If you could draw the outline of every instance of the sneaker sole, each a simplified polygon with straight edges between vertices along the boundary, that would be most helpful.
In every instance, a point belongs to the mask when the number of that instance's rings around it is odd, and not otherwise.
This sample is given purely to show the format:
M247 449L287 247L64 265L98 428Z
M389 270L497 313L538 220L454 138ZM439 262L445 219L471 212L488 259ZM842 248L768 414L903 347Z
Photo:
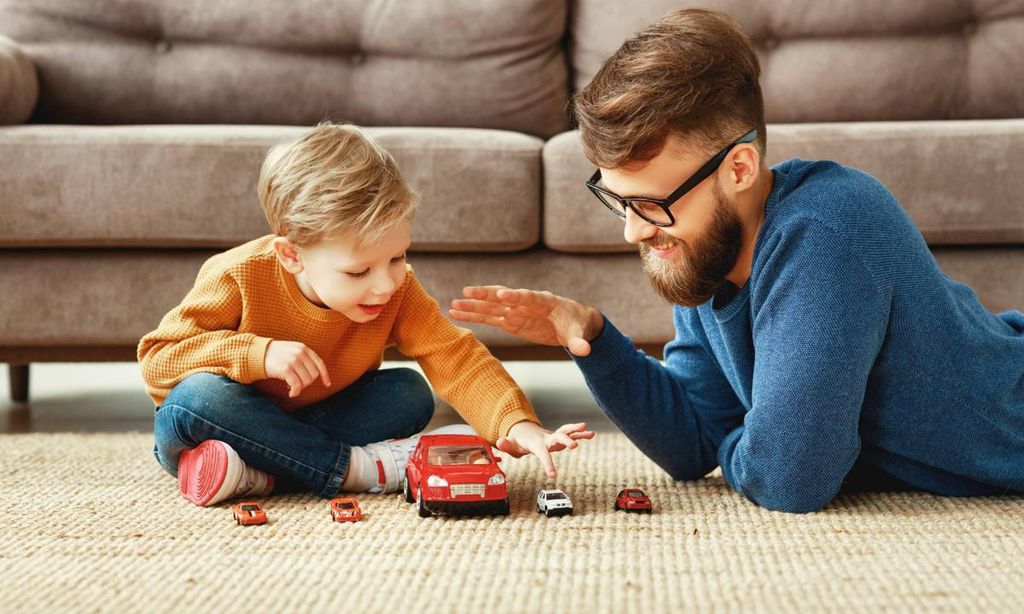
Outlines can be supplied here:
M237 474L231 480L228 472L239 473L241 464L236 453L218 440L206 440L196 447L182 453L179 458L178 471L179 489L184 497L198 506L204 506L217 502L226 483L236 484L238 480Z

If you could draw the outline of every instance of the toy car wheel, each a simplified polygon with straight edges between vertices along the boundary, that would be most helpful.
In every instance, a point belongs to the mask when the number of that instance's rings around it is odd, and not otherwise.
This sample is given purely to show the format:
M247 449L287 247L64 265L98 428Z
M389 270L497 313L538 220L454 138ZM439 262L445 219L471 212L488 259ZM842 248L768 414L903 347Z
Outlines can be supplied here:
M510 505L509 500L507 497L502 503L502 504L498 511L499 515L507 516L510 512Z
M618 501L616 501L613 506L613 508L615 511L619 511L621 509L619 505Z
M407 474L403 481L403 493L404 499L406 503L413 503L414 501L410 487L409 482L408 476Z
M546 509L544 513L546 517L550 518L551 517L551 513L549 508L547 511Z
M543 511L539 505L537 505L536 508L536 512L539 514L543 512Z
M419 502L418 511L420 518L426 518L432 515L430 511L426 507L424 503L422 493L421 487L417 492L417 498Z

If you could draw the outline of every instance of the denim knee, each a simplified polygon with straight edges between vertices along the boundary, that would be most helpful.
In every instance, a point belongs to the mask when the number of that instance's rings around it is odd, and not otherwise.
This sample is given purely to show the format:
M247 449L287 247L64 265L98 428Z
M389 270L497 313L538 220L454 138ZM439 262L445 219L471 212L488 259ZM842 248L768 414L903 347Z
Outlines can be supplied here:
M231 405L230 400L237 395L239 384L227 377L207 372L200 372L187 377L176 385L165 399L163 405L178 405L199 412L206 408L216 408Z
M176 474L177 460L181 452L196 444L188 436L189 427L187 414L191 413L213 418L212 414L230 406L225 397L230 395L231 386L234 382L228 378L210 373L203 372L190 376L175 386L156 412L154 419L154 454L162 467L174 476Z
M435 408L435 403L433 393L426 379L415 370L406 368L393 369L395 378L394 387L395 397L403 408L417 425L416 432L420 431L429 423L433 416Z

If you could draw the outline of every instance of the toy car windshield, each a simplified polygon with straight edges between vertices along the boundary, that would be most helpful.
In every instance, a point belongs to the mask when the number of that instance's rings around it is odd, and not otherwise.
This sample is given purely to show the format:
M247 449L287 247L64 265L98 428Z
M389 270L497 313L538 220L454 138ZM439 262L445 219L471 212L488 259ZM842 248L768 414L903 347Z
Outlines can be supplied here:
M561 493L550 493L546 495L546 500L551 500L566 499L567 497L565 494Z
M643 492L638 490L632 490L627 492L627 496L632 497L643 497L645 496Z
M344 509L353 509L354 505L350 502L345 501L337 505L341 508Z
M428 464L437 466L483 464L492 463L486 450L483 446L471 445L444 445L429 447Z
M247 512L257 511L260 507L253 505L245 505L241 507L241 510Z

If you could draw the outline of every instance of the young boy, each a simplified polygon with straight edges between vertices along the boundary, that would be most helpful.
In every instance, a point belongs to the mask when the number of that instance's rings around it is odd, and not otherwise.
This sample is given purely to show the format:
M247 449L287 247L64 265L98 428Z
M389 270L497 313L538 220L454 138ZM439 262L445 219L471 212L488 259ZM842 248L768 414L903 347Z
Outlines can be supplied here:
M231 498L304 488L329 498L340 492L393 492L399 489L409 455L434 411L433 393L423 378L411 369L379 370L384 348L390 344L418 362L435 388L483 438L512 455L535 454L554 478L550 452L579 446L576 440L594 437L584 424L565 425L553 433L542 428L528 400L500 364L468 330L458 328L442 316L437 302L425 293L406 261L416 197L403 181L391 155L352 125L321 124L295 141L272 148L264 162L259 179L259 199L273 233L215 256L202 265L192 291L139 344L138 357L148 392L156 403L154 454L163 468L178 478L180 490L191 502L204 507ZM465 426L446 429L468 432Z

